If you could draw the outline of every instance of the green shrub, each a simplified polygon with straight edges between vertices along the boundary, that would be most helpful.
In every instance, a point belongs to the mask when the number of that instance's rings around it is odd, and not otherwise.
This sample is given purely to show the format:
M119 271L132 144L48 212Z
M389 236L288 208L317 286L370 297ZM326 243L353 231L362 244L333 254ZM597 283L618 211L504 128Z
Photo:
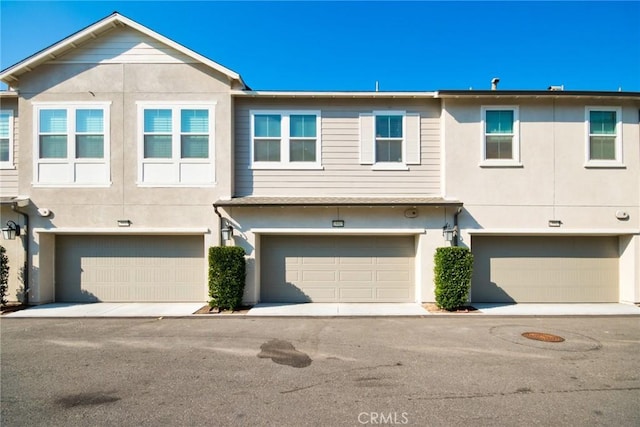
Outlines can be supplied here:
M209 305L221 309L225 309L234 310L241 305L245 285L246 263L244 256L245 252L243 248L232 246L219 246L209 248L209 294L210 298Z
M434 276L436 302L438 307L450 311L462 306L467 302L470 289L473 265L473 256L467 248L459 247L443 247L436 249L435 258Z
M8 258L5 253L7 252L4 247L0 245L0 301L1 305L5 305L9 302L6 298L8 290L8 281L9 271Z

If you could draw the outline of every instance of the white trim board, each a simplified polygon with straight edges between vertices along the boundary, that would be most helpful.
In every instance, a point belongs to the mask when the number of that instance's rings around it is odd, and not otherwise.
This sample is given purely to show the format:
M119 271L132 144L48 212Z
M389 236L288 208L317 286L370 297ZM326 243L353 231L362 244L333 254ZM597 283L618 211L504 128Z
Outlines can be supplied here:
M497 236L578 236L609 236L632 235L636 235L640 234L640 229L556 229L552 230L548 229L461 229L461 231L467 233L472 236L476 235Z
M81 228L63 227L61 228L46 229L44 228L35 228L33 231L38 234L65 235L202 235L210 233L210 229L206 228L140 228L123 227L113 228Z
M255 234L270 234L281 235L285 234L300 235L386 235L411 235L426 234L428 230L423 228L407 229L381 229L363 228L359 229L351 228L257 228L248 230Z

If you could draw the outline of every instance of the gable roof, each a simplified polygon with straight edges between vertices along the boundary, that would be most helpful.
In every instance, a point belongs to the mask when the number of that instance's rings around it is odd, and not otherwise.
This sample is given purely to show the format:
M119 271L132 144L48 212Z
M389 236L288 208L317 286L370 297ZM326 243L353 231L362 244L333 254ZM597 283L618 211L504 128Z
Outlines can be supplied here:
M17 82L19 76L32 70L36 67L48 61L55 59L68 52L112 29L119 26L125 26L136 30L166 45L228 77L230 81L239 83L244 88L248 88L239 74L195 52L172 40L159 34L144 26L114 11L114 13L91 25L42 50L11 66L0 72L0 80L11 87L12 82Z

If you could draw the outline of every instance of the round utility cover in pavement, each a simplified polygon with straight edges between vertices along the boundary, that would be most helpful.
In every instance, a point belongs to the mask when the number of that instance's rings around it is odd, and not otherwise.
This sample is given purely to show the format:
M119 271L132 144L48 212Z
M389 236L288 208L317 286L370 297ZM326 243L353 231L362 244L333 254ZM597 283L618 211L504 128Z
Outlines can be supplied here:
M579 334L573 332L538 326L522 325L504 325L494 327L490 329L490 334L506 341L525 346L559 351L576 352L598 350L602 346L600 342L592 338ZM539 337L548 336L549 340L532 339L524 335L533 333ZM563 338L563 341L553 341L551 337Z

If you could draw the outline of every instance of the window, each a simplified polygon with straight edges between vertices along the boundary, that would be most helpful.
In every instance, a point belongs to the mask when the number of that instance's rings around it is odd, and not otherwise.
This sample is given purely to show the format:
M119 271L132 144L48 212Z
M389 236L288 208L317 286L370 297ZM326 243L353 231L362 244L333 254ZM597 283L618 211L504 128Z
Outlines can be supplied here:
M252 138L251 159L252 167L256 169L264 168L268 169L275 168L308 169L321 168L321 144L319 135L320 123L320 111L251 111L251 129Z
M621 128L620 120L621 114L620 108L614 107L587 107L586 112L586 123L587 131L586 154L587 166L622 166Z
M153 186L191 186L212 185L215 180L213 155L215 104L209 103L170 103L138 102L140 125L139 166L139 184Z
M403 115L376 115L375 121L376 135L375 139L376 141L375 153L376 163L383 162L396 162L401 163L403 160L402 148L403 142Z
M74 104L50 103L36 103L34 110L35 141L34 154L34 181L35 185L72 186L103 186L110 184L109 157L109 103L78 103Z
M482 124L483 130L482 161L481 165L486 166L520 166L519 141L519 128L518 107L508 106L494 106L490 107L482 107Z
M0 110L0 169L5 168L14 168L13 159L13 110Z
M421 149L420 144L420 115L416 113L408 113L404 111L375 111L373 112L360 114L360 164L373 164L373 169L390 170L407 170L409 164L420 164Z

